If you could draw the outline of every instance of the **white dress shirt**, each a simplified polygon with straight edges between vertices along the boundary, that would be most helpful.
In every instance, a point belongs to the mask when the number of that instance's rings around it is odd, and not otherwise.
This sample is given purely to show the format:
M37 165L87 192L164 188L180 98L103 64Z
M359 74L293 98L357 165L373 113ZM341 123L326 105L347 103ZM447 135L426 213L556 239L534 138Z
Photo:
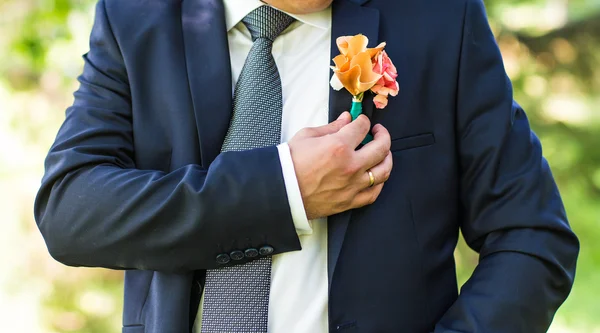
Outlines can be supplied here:
M291 15L297 20L273 42L273 55L282 80L283 106L281 135L283 143L278 147L286 189L294 222L302 247L301 251L285 253L273 256L272 277L269 308L268 333L328 333L328 284L327 261L327 220L323 219L308 221L306 215L287 141L303 128L321 126L328 123L328 105L330 70L331 8L321 12L304 15ZM241 72L247 56L253 44L250 33L241 21L251 11L264 4L259 0L224 0L232 72L233 90ZM196 328L198 332L201 320L203 297L196 321Z

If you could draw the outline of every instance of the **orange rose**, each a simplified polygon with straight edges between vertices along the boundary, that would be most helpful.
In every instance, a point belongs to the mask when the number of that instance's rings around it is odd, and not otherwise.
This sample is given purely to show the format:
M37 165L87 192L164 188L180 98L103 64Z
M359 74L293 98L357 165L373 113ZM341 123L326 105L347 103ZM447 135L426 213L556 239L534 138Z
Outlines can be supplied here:
M332 78L331 84L337 91L343 87L347 89L353 96L357 96L372 88L384 75L374 72L372 59L382 51L386 43L381 43L375 48L367 48L368 40L366 36L360 34L355 36L344 36L337 38L336 42L341 54L332 59L336 65L332 68L335 74Z

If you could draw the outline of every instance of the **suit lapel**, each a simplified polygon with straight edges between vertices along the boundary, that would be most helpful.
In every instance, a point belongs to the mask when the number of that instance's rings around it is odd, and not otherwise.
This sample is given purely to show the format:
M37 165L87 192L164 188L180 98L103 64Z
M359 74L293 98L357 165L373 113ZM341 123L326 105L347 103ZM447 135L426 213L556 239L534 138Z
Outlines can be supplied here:
M232 111L232 88L230 60L223 2L219 0L183 0L182 5L182 25L189 85L194 109L199 141L201 150L202 166L206 168L216 157L220 153L220 149L228 128Z
M355 35L361 33L369 38L369 47L375 47L378 43L379 27L379 11L375 9L363 7L347 0L337 0L333 2L332 15L332 26L331 59L339 54L336 42L337 37L347 35ZM328 218L328 265L329 285L330 287L338 258L340 254L345 235L351 215L351 211L347 211ZM351 95L344 89L337 91L330 89L329 104L329 122L335 120L341 113L350 109L351 105ZM371 117L373 108L372 97L366 93L363 102L363 112ZM358 3L363 3L366 1L358 1Z

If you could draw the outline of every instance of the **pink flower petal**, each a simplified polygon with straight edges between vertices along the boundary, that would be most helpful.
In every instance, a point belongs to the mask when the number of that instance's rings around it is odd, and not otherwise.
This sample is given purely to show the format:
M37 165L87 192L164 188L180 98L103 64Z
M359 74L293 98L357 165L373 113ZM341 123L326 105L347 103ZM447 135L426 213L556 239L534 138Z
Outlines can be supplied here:
M382 95L376 95L373 100L374 104L375 104L376 108L381 109L385 108L387 106L388 102L388 98Z
M399 89L399 85L397 81L398 74L396 68L386 52L382 50L373 57L373 72L383 75L370 90L377 94L375 103L378 108L384 108L387 104L387 96L397 96Z

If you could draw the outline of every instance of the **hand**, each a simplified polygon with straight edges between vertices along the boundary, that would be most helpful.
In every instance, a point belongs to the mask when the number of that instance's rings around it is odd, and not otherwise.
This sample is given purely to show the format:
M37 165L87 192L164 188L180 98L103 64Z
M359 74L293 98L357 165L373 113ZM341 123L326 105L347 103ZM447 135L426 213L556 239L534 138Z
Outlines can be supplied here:
M370 130L370 121L366 116L362 115L352 122L349 112L344 112L336 121L324 126L313 128L306 128L297 133L288 143L306 212L308 219L330 216L348 210L365 206L374 202L378 197L391 172L393 161L390 150L391 142L389 132L380 124L374 126L372 131L375 138L359 150L355 150ZM376 183L369 188L370 178L368 173L369 169L373 173Z

